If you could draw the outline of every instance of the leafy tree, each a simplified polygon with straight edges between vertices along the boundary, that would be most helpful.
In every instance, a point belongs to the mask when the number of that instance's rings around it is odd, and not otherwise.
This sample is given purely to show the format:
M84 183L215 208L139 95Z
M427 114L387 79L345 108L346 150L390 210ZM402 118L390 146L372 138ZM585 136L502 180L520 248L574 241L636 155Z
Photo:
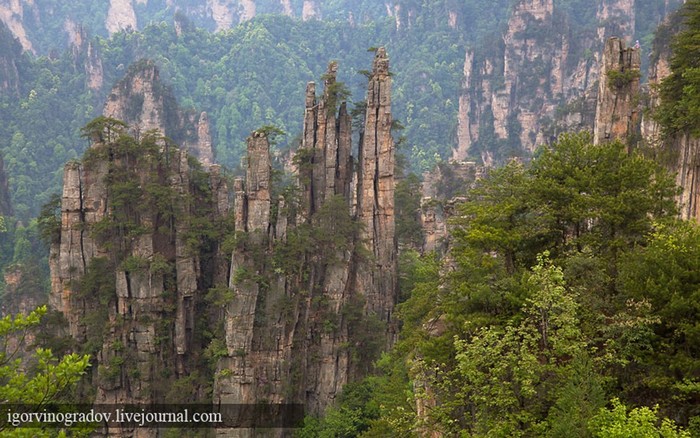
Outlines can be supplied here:
M526 280L533 293L523 307L524 319L518 324L510 324L503 328L493 326L475 330L470 339L456 339L457 378L449 383L459 386L471 415L469 430L478 435L521 436L542 430L540 413L545 411L555 396L553 389L570 374L570 360L586 353L577 315L578 305L570 292L566 290L562 270L554 265L543 255Z
M0 398L6 406L14 406L17 410L12 412L41 412L49 404L61 401L67 394L68 390L76 384L89 366L89 356L85 355L69 354L60 359L53 356L51 350L37 348L31 361L21 359L20 350L24 345L28 331L39 324L42 317L47 311L46 306L42 306L26 315L6 316L0 320L0 337L3 347L0 351ZM37 428L29 429L15 428L6 422L7 417L3 416L4 421L0 423L0 434L9 437L47 437L56 435L56 430ZM60 436L66 436L61 432Z
M678 132L687 131L694 136L700 136L700 81L700 47L698 43L700 36L700 0L687 0L680 12L684 19L683 30L674 37L672 43L673 54L670 62L671 74L662 81L660 89L661 103L655 113L657 120L661 123L667 134L673 134Z
M659 421L658 414L658 405L653 410L647 407L635 408L629 411L627 407L617 399L612 399L612 409L601 408L599 414L594 417L590 424L590 429L594 437L603 438L690 438L690 433L676 426L671 419L664 418Z
M686 421L691 417L700 415L697 405L687 408L681 408L700 397L700 349L700 279L697 274L700 269L700 230L697 225L688 222L675 221L665 224L658 224L651 236L649 244L625 255L621 268L619 281L623 299L636 303L648 323L620 339L622 351L631 363L627 368L624 381L624 394L636 403L646 402L652 393L665 412L680 413L679 417Z

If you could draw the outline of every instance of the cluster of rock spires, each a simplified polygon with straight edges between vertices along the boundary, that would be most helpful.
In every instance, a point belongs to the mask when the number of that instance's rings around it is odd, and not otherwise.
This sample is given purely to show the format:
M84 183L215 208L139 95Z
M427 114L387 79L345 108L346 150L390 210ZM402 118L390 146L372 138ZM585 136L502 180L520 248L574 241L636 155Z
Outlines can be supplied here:
M351 120L343 102L337 113L335 89L337 65L331 63L325 77L325 90L320 100L316 99L314 82L307 86L303 139L297 157L300 203L291 210L285 198L271 199L269 140L263 132L256 132L249 138L246 179L235 180L235 230L248 232L248 242L234 250L230 279L233 300L226 306L226 356L220 360L214 391L214 403L253 403L262 400L273 402L294 401L305 405L309 412L320 412L331 403L346 383L366 373L370 341L359 336L367 319L378 321L389 343L392 313L396 297L397 248L394 232L394 146L391 134L390 80L386 51L378 49L369 83L364 129L360 135L358 172L353 171ZM256 257L253 247L262 245L266 250L292 245L288 240L304 225L310 225L314 233L333 233L350 240L335 247L316 247L317 254L303 253L303 274ZM241 272L252 272L269 279L268 284L237 276ZM341 227L356 221L355 233ZM277 218L271 211L276 204ZM371 336L382 338L381 332Z
M394 145L391 134L391 84L387 53L378 48L369 82L366 108L356 161L353 156L351 121L345 102L339 102L336 63L329 64L322 97L316 98L314 82L307 86L303 139L296 157L298 191L284 197L273 184L269 136L264 129L249 136L245 177L234 179L232 207L227 182L218 166L213 164L206 114L189 117L174 109L172 97L160 83L155 65L147 62L136 65L109 95L102 119L87 131L94 143L83 161L65 165L60 228L51 249L51 306L66 315L70 335L82 345L91 344L96 357L91 377L97 403L149 403L174 401L167 389L197 372L206 349L218 344L213 390L214 403L303 403L308 411L318 413L328 406L346 383L365 374L374 354L392 342L392 314L397 295L397 250L394 225ZM232 222L236 243L232 254L223 254L221 242L191 242L197 223L193 217L225 227ZM202 322L223 327L220 339L203 343ZM204 300L209 290L224 287L227 298L213 304ZM186 401L202 400L206 384L189 386ZM143 149L150 140L152 149L140 152L129 148L126 133ZM180 141L188 149L177 149L155 131ZM120 197L128 187L137 198L132 204ZM109 435L133 436L131 430L108 430ZM127 228L117 222L116 212L131 221ZM202 161L202 170L190 159L190 152ZM293 257L285 259L276 255L287 250ZM379 349L372 350L371 345L379 337ZM120 175L133 175L121 181Z

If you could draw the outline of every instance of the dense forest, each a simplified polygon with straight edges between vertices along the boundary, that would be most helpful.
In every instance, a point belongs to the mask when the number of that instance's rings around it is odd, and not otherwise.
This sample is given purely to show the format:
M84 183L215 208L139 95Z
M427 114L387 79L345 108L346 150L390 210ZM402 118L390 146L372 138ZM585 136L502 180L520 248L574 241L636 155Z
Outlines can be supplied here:
M519 119L510 116L507 127L497 127L493 112L480 120L481 135L467 157L480 175L461 180L449 160L458 144L458 120L465 83L465 52L488 64L492 52L502 51L513 2L400 1L398 10L369 1L320 1L314 18L301 20L302 1L290 1L292 16L284 15L280 2L258 1L256 16L224 29L189 1L179 11L158 2L135 2L139 29L108 31L101 20L107 6L95 3L85 8L36 0L36 8L80 22L79 38L52 39L66 30L62 24L37 15L24 23L33 50L26 50L5 24L0 23L0 264L5 278L0 280L0 337L11 341L0 354L0 400L42 404L45 397L62 400L95 396L86 381L91 365L118 382L129 363L124 344L103 328L110 308L116 306L111 276L118 272L162 275L166 290L177 281L178 227L185 222L187 253L213 273L220 253L247 249L251 260L230 272L232 284L250 282L269 287L278 274L300 283L338 263L334 255L346 250L346 260L370 259L354 241L364 228L331 201L278 243L256 241L220 218L212 219L216 195L208 175L194 159L186 160L190 177L183 194L174 189L175 144L150 132L139 138L126 135L123 122L97 117L113 86L145 65L159 68L168 102L177 100L188 115L207 111L216 163L223 165L222 176L233 188L250 160L251 138L271 138L273 218L279 221L302 195L285 170L314 162L302 153L305 83L320 77L333 114L344 99L354 127L353 143L362 143L366 121L364 91L374 72L362 68L381 45L391 56L393 134L397 149L395 198L398 271L398 303L390 325L358 314L361 303L341 314L360 335L342 348L365 362L358 378L344 386L324 413L313 412L293 434L299 437L473 436L478 437L700 437L700 233L696 221L679 219L681 191L673 163L679 159L678 142L698 138L700 0L688 0L657 32L657 26L679 2L636 1L636 20L627 38L638 42L643 55L641 71L630 74L643 78L668 50L669 75L637 100L659 100L643 116L660 127L659 143L614 141L595 145L591 133L552 125L549 141L530 152L519 139ZM46 258L61 229L61 188L65 164L95 169L109 156L106 190L115 206L90 232L95 239L112 244L110 257L93 259L75 288L95 302L83 345L66 335L68 324L59 313L40 307L25 317L5 315L15 297L31 297L30 303L44 303L52 280ZM169 366L158 368L162 397L212 398L212 379L223 379L220 358L230 355L216 318L233 299L230 288L197 277L197 287L208 291L198 308L197 325L212 324L195 355L186 360L198 371L170 386ZM570 59L596 59L588 42L601 27L587 0L555 0L553 23L565 27ZM449 213L446 235L434 251L425 251L421 214L435 207ZM131 253L153 221L173 259L141 258ZM37 349L27 376L23 362L14 358L15 339L30 335ZM439 174L438 197L421 200L421 172ZM587 104L560 96L552 105L561 118ZM527 76L535 91L551 74L528 64ZM525 41L549 43L544 28L522 31ZM372 334L388 328L396 330L386 352ZM96 359L103 344L119 345L112 357ZM176 320L175 298L168 296L163 313ZM328 316L319 331L336 334L338 328ZM330 60L337 61L339 83L326 70ZM0 423L0 436L22 436ZM117 132L114 144L101 138L105 132ZM498 88L508 77L493 78L481 71ZM328 302L319 300L309 309L326 309ZM302 266L308 258L315 262L307 273ZM22 282L6 285L16 272ZM604 35L625 27L614 23ZM171 350L163 362L178 361ZM256 327L268 325L254 314ZM170 333L157 333L163 344ZM535 93L524 101L544 99Z

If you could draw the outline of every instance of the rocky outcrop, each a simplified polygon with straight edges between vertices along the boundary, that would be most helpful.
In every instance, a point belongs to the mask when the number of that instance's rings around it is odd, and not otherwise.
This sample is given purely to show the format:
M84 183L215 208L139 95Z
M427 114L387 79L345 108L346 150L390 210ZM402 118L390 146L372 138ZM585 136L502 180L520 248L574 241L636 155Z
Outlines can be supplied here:
M649 78L647 110L641 120L641 133L644 143L655 150L658 158L668 169L676 175L676 184L681 190L677 197L677 202L681 218L700 222L700 170L697 165L697 158L700 154L700 139L694 137L686 132L678 132L672 135L665 135L653 116L654 109L660 102L658 87L664 79L671 74L670 61L672 54L670 36L680 30L682 22L682 17L679 13L666 21L657 33L649 74Z
M64 25L64 29L68 32L73 63L76 69L83 68L85 72L87 88L94 92L98 92L102 89L104 82L104 71L102 61L99 50L94 41L90 39L85 30L82 26L75 23L67 19Z
M572 43L566 22L551 0L522 0L516 3L501 45L488 47L488 51L468 49L464 63L464 93L459 97L458 142L452 158L462 162L469 157L480 157L482 162L490 164L494 158L501 160L509 156L532 152L536 146L545 142L559 129L555 125L555 113L562 102L587 101L591 85L595 79L594 65L588 59L576 63L569 60L576 59L577 53L572 53ZM576 41L578 53L595 48L595 41L588 42ZM585 123L582 115L570 120L574 126Z
M0 45L4 49L0 51L0 92L7 95L13 96L18 98L20 93L20 64L23 50L18 40L15 39L10 29L2 22L0 22Z
M132 134L137 138L151 130L156 130L165 134L177 144L189 151L207 167L213 163L213 151L207 114L203 112L198 115L194 113L187 113L179 109L172 91L160 81L160 75L158 69L152 61L142 60L130 67L126 76L114 87L109 95L103 111L105 116L126 122Z
M9 216L13 214L11 202L8 182L8 178L6 172L4 168L4 163L1 155L0 158L0 216Z
M317 100L314 82L307 85L303 136L295 161L299 191L287 190L285 196L275 197L272 190L268 134L258 130L249 136L246 177L235 181L234 219L238 246L233 252L229 287L234 295L226 306L225 331L226 356L219 361L213 403L251 403L263 400L274 403L302 403L310 413L319 413L331 404L345 383L366 373L371 360L391 338L391 317L396 297L396 248L393 211L394 181L394 146L390 131L392 123L388 59L384 49L378 49L369 83L364 128L360 135L359 170L355 173L351 153L351 122L342 98L342 84L336 81L337 64L331 63L324 79L324 94ZM221 436L246 436L244 431L220 430Z
M24 1L20 0L5 0L0 3L0 19L9 29L22 46L23 50L29 51L33 51L33 46L27 35L27 32L24 26Z
M455 214L455 205L461 200L468 189L473 187L476 181L483 177L485 170L484 166L478 166L472 161L452 161L440 163L432 171L423 173L423 180L421 188L420 221L423 232L424 240L422 248L423 253L434 251L443 254L447 251L449 232L448 219Z
M391 82L386 51L378 49L368 87L367 107L357 153L359 166L353 161L351 123L344 101L344 86L336 80L337 64L331 63L324 79L324 94L317 99L313 82L307 86L305 128L295 162L297 183L286 188L274 186L268 129L253 132L249 138L245 177L234 180L234 206L229 211L227 182L216 164L205 174L185 150L178 149L159 132L172 137L172 119L154 67L145 62L114 89L105 110L107 116L125 117L131 125L110 117L97 118L83 129L93 143L82 162L70 162L65 167L60 229L51 250L51 306L65 315L70 335L95 359L90 385L96 388L93 402L110 404L205 400L207 383L201 362L205 354L217 361L213 390L214 404L297 403L318 414L331 404L345 383L365 375L382 348L393 341L392 313L396 298L396 243L394 227L394 146L391 134ZM228 222L233 222L233 252L226 261L220 247ZM200 114L195 125L173 134L194 131L207 143L206 114ZM253 430L219 430L220 436L248 436ZM133 429L106 430L111 436L137 436ZM215 337L204 341L203 327Z
M365 291L367 309L375 313L388 323L391 319L391 315L396 295L396 277L397 263L394 218L394 175L395 153L391 130L392 125L391 106L391 82L388 59L384 50L380 47L374 61L372 75L368 86L365 124L359 156L357 216L362 225L361 238L374 257L372 269L363 271L358 281L358 288Z
M105 21L105 27L111 35L120 31L129 29L138 30L137 19L132 0L109 0L109 7Z
M562 6L550 0L519 0L515 5L501 42L489 44L482 48L469 48L465 55L463 92L460 97L457 136L458 143L452 158L461 161L470 157L479 158L487 165L495 161L502 161L513 155L527 155L539 145L551 141L561 132L594 128L596 100L600 86L604 86L607 78L599 71L603 65L602 56L608 36L619 35L628 45L637 30L634 1L628 0L597 0L592 6L601 25L595 32L577 28L572 24L573 18L566 16ZM639 52L634 63L639 67Z
M628 48L621 39L614 37L608 40L603 53L601 66L596 109L596 116L594 128L594 143L617 140L631 141L637 135L639 127L640 77L640 55L639 48L632 47Z
M228 211L228 187L218 166L211 166L211 173L205 173L187 151L179 149L164 137L172 125L168 114L178 114L177 108L164 108L173 103L165 99L154 68L147 65L145 69L131 72L132 84L119 83L106 107L109 115L124 116L133 122L132 127L111 117L100 117L86 126L85 133L93 142L82 162L67 163L64 173L60 228L50 253L51 284L50 305L66 317L69 333L94 360L90 385L95 389L94 402L104 404L208 401L206 373L202 357L206 343L202 337L202 327L207 326L208 313L203 311L206 292L215 282L227 282L229 266L212 234L222 233ZM155 436L157 431L134 431L128 428L105 431L111 436ZM205 134L207 129L195 125L187 129ZM135 101L141 106L124 108ZM188 389L172 385L179 381Z

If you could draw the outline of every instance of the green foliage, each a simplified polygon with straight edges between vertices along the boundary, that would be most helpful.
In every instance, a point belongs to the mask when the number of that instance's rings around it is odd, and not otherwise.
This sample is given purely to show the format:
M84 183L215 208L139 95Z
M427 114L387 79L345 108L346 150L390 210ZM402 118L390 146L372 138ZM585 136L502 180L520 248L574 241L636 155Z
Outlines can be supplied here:
M271 146L275 145L278 141L278 137L285 136L286 134L282 129L273 125L266 125L255 130L254 133L259 134L265 136L268 140Z
M672 411L694 400L700 393L700 373L700 351L699 346L700 322L696 316L700 313L699 300L700 280L697 276L700 253L700 231L695 224L677 221L666 224L658 224L648 245L626 254L620 269L619 281L624 298L638 304L640 315L646 323L624 338L625 351L635 367L630 367L626 381L625 394L638 404L650 391L660 395L659 403L665 410ZM699 415L700 410L693 408L687 413L688 417Z
M661 102L655 112L655 116L667 134L687 132L696 137L700 135L700 71L700 67L697 62L700 57L700 46L696 43L700 37L700 0L687 0L679 13L683 16L683 30L674 36L672 42L673 55L670 62L671 74L662 81L660 88Z
M639 79L641 76L641 72L637 69L631 69L622 71L613 69L607 72L607 83L608 87L614 91L618 91L626 87L634 81Z
M61 198L59 194L54 194L47 203L43 205L37 219L40 235L42 240L47 246L53 243L57 243L60 241L61 219L60 214Z
M585 354L585 349L578 324L577 304L565 287L562 270L552 265L544 255L525 280L532 292L523 307L524 319L517 325L508 325L503 329L492 327L482 328L473 333L470 339L459 339L455 341L457 368L457 377L448 384L458 385L473 416L470 430L479 435L494 433L499 436L521 436L541 430L539 415L553 399L552 388L557 388L557 382L567 378L571 358Z
M645 407L637 408L630 410L618 399L612 399L612 409L602 408L597 416L592 419L590 429L594 437L605 438L690 438L691 434L676 426L673 421L667 418L659 419L658 414L658 405L652 409Z
M623 144L592 146L589 134L563 135L556 144L541 150L528 166L515 162L490 172L467 196L452 224L450 257L447 264L434 255L419 257L407 251L401 258L401 287L411 289L410 295L396 310L402 324L400 339L390 354L391 366L380 359L382 374L372 381L386 389L371 396L371 403L386 400L365 436L402 436L426 429L457 436L592 436L591 421L613 394L636 403L659 403L664 412L684 412L683 425L696 414L692 402L696 390L694 341L689 341L696 317L692 282L672 313L660 313L654 297L681 297L664 286L656 296L651 287L662 279L682 279L694 269L686 252L683 268L660 273L659 269L676 258L657 249L656 234L675 212L673 180L658 164L625 149ZM686 236L675 228L667 234L688 243ZM417 417L414 403L422 403L424 414Z
M416 174L409 174L408 176L398 181L395 188L396 228L396 234L400 244L403 246L418 248L423 244L423 230L420 221L420 181Z
M85 355L69 354L61 358L55 358L50 349L36 348L32 361L22 360L19 356L19 349L24 347L27 333L38 324L47 311L46 306L41 306L27 315L6 316L0 320L0 337L3 347L0 351L0 399L8 406L19 406L27 412L41 412L48 405L65 400L68 391L75 385L85 372L89 365L89 356ZM60 432L48 426L29 429L15 428L8 423L5 415L0 425L0 433L4 437L23 437L27 436L40 437L64 436L65 430ZM12 337L15 341L15 350L8 350L8 340ZM79 432L76 427L71 436L87 436L88 434Z

